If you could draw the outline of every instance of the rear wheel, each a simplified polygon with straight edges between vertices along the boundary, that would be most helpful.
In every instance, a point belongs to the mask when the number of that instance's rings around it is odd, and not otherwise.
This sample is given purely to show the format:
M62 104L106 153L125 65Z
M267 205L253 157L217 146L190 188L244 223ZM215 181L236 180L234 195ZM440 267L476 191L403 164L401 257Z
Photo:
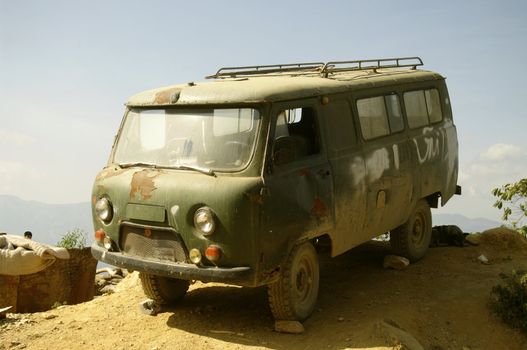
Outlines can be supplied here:
M189 287L189 282L186 280L164 277L141 272L139 275L144 293L149 298L160 304L171 304L183 298Z
M430 207L426 200L420 200L417 204L407 221L402 225L391 231L390 238L391 247L394 253L407 258L412 262L418 261L425 255L430 244L432 228L432 223Z
M285 264L282 269L280 278L278 281L268 285L269 304L275 320L293 320L302 321L308 318L313 311L318 297L319 281L319 267L318 256L312 244L308 242L296 246L291 252Z

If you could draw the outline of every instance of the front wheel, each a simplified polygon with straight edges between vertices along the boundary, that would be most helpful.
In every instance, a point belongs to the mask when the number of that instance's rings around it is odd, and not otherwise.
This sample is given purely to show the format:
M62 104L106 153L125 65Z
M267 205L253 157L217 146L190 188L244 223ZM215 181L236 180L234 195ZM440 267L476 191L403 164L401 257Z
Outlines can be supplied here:
M426 200L419 200L407 221L402 225L391 231L390 236L390 244L392 249L395 254L408 258L412 262L418 261L425 255L430 244L432 228L432 223L430 207Z
M280 279L273 283L268 285L269 304L275 320L293 320L302 321L308 318L313 311L317 300L319 285L319 267L318 256L314 247L309 241L293 248L285 264L282 269Z
M184 280L153 275L142 272L139 275L143 290L146 296L161 305L164 304L171 304L183 298L189 287L189 281Z

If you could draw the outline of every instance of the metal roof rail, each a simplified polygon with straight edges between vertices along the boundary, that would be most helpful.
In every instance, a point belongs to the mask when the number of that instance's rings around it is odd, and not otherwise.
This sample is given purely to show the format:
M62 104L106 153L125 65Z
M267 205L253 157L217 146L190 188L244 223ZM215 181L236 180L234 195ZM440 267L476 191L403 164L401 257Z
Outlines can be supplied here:
M232 67L221 67L215 74L204 77L207 79L212 79L233 78L243 76L249 76L273 73L304 72L318 73L326 65L322 62L311 62L309 63L277 64L271 65L248 66Z
M325 78L331 73L335 73L347 71L370 70L376 71L378 69L388 68L411 67L411 69L415 70L417 66L423 66L423 62L420 57L402 57L400 58L370 59L368 60L340 61L334 61L328 62L321 68L321 73Z

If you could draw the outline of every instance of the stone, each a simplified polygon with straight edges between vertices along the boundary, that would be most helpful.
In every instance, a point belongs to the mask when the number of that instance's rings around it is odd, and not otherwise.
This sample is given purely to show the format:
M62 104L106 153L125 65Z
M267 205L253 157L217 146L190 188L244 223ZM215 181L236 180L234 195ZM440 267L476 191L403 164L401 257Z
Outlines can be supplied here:
M378 323L374 325L374 332L377 337L384 340L386 346L392 346L397 343L399 347L393 347L398 349L417 350L424 350L424 347L416 340L414 336L398 326L395 322L391 321L394 324L390 324L385 321Z
M103 294L111 294L115 292L116 286L111 284L109 284L100 289L100 293Z
M275 331L280 333L301 334L305 331L304 327L301 322L295 321L282 320L279 320L275 321Z
M407 259L403 257L394 255L388 255L384 257L383 267L386 268L391 268L397 270L402 270L409 266L411 262Z
M488 259L485 255L481 254L477 259L479 259L477 260L483 264L489 264L489 260Z

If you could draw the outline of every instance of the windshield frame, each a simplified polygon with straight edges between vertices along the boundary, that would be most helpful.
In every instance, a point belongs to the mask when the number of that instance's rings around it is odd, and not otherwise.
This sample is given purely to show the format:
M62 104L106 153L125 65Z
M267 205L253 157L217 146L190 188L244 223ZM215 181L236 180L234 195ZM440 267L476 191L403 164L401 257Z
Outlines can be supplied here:
M195 105L167 106L163 105L143 106L127 106L121 121L117 135L115 136L109 161L109 164L115 165L124 168L137 166L138 167L149 167L153 168L190 171L196 171L209 174L215 176L215 173L237 173L242 172L249 168L254 162L261 139L261 133L265 118L264 114L266 110L262 104L226 104L224 105ZM246 161L238 167L226 168L218 168L213 166L209 168L197 165L183 163L175 165L165 165L139 161L131 163L121 162L116 161L116 155L119 143L124 134L125 127L127 119L131 112L151 111L160 110L179 110L187 111L196 110L237 109L254 109L258 114L258 119L253 119L254 127L254 139Z

